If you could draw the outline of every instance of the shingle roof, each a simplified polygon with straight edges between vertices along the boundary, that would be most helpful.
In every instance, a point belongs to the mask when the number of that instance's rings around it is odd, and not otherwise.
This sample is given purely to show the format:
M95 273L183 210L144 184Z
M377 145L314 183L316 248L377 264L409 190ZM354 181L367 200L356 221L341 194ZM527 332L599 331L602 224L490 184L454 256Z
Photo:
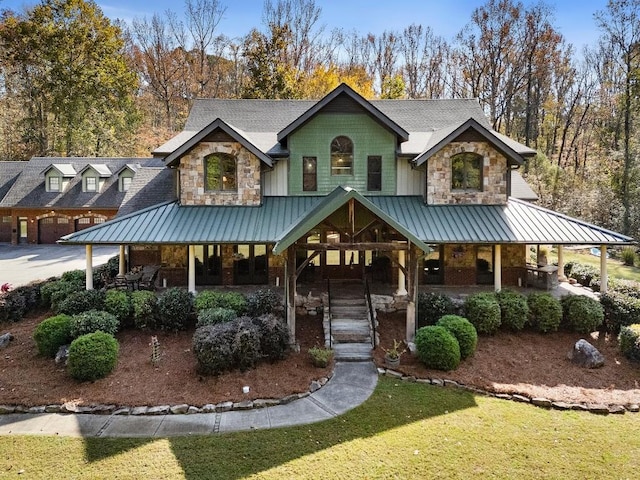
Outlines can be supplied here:
M511 176L511 196L520 200L529 201L536 201L540 198L538 196L524 179L518 171L514 170L510 170Z
M175 189L176 170L164 167L141 167L137 171L117 213L117 218L157 204L176 200Z
M94 170L101 177L105 178L111 176L112 172L106 164L90 163L80 170L78 173L83 173L90 168Z
M0 164L0 201L3 199L27 164L25 161L2 161ZM1 202L0 206L2 206Z

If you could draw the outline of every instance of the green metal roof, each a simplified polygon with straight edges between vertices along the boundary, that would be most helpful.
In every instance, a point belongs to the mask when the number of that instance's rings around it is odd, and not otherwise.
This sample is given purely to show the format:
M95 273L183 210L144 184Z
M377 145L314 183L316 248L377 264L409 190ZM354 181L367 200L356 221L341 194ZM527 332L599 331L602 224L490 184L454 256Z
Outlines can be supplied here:
M327 196L264 197L262 206L182 206L175 202L160 204L63 237L59 243L88 244L176 244L223 243L276 243L277 252L281 252L351 198L355 199L423 250L431 243L492 243L569 244L633 244L633 238L512 198L504 205L426 205L420 196L378 196L364 197L355 191L339 188Z

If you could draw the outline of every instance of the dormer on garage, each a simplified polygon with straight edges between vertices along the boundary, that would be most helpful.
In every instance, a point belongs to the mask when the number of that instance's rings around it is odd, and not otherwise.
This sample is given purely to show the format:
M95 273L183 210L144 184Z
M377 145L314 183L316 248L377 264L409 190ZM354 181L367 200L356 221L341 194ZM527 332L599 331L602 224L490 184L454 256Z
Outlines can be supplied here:
M106 164L87 164L80 172L82 179L82 192L97 193L101 192L106 180L111 177L112 173Z
M45 181L45 187L47 192L64 192L73 178L75 177L77 172L72 164L52 164L43 170Z

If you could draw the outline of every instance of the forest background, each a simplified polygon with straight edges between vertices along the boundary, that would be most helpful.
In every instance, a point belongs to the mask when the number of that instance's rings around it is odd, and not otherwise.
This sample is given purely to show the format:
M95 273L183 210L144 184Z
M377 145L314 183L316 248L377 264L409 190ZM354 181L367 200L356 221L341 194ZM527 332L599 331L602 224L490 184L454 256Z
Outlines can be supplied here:
M640 238L640 0L609 0L605 8L592 13L600 38L577 51L554 24L554 6L543 2L528 5L512 0L489 0L469 13L468 23L454 36L445 39L430 25L413 23L402 29L368 32L333 27L325 21L320 4L314 0L265 0L260 25L247 26L248 34L239 38L226 36L219 26L226 9L224 0L186 0L181 12L166 11L128 21L110 20L95 2L84 0L42 0L33 6L14 11L0 4L0 160L26 160L34 156L149 156L151 151L181 130L195 97L240 98L319 99L343 81L369 99L409 99L477 98L495 129L539 151L520 171L540 196L540 205Z

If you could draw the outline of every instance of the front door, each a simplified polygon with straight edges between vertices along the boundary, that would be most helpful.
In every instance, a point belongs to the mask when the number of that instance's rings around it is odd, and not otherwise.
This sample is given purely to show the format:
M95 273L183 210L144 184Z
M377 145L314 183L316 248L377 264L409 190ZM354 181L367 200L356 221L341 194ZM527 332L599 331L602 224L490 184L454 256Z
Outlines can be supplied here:
M266 245L256 245L242 244L234 246L234 284L266 284L268 281L268 258Z
M23 217L19 218L19 234L18 243L27 243L28 239L28 234L27 230L28 222L27 218L21 218Z
M222 283L222 268L221 245L217 244L210 245L195 245L196 285L216 285Z

